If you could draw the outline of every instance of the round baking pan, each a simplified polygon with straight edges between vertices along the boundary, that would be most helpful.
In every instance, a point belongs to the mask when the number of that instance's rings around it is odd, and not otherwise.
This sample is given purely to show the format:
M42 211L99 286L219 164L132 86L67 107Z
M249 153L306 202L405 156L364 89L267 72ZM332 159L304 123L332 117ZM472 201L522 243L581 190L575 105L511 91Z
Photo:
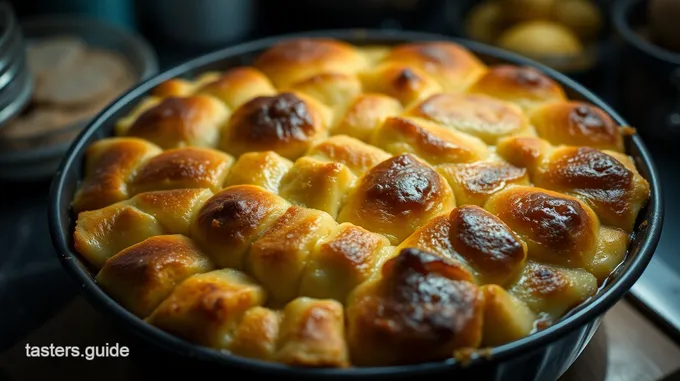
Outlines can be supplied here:
M484 355L474 356L464 364L452 358L444 361L400 366L336 369L312 369L287 366L239 357L190 343L146 323L129 312L99 288L86 263L73 248L72 235L76 219L69 205L83 177L83 156L88 146L98 139L111 136L114 122L128 113L154 86L174 77L190 77L209 70L221 70L238 65L249 64L258 53L287 38L307 36L336 38L357 45L383 44L390 45L412 41L447 40L460 43L488 63L508 63L536 67L561 84L571 98L591 102L606 111L621 125L626 125L625 121L595 95L562 74L520 56L481 44L434 34L398 31L339 30L291 34L254 41L211 53L185 63L145 81L121 97L96 117L70 147L53 181L49 210L49 227L56 250L64 267L77 283L88 300L105 315L135 334L142 342L150 343L154 355L162 352L174 360L162 362L160 369L179 364L192 366L199 370L218 368L232 376L244 371L262 373L272 376L288 378L361 379L426 379L439 378L511 380L556 380L574 362L598 328L604 313L624 296L645 269L653 254L660 235L663 218L659 180L648 151L638 135L626 136L626 151L635 161L640 173L651 184L651 198L639 216L627 256L596 296L576 308L549 328L519 340L494 348Z

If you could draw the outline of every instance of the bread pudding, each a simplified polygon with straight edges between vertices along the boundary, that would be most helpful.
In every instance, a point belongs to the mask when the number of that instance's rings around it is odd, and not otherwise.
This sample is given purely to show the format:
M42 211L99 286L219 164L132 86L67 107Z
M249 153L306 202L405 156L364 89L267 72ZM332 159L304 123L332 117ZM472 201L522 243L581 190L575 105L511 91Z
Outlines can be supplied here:
M547 327L593 296L625 257L638 214L650 197L650 187L624 149L624 137L633 130L619 125L597 106L568 98L562 86L534 68L485 63L461 45L442 41L411 42L393 46L355 46L339 40L317 37L288 39L265 50L249 65L204 73L194 78L175 78L158 85L115 126L115 135L95 141L86 151L84 178L71 204L77 218L73 237L75 250L94 268L98 285L122 306L147 323L191 343L244 357L299 367L373 367L439 361L473 350L505 345Z

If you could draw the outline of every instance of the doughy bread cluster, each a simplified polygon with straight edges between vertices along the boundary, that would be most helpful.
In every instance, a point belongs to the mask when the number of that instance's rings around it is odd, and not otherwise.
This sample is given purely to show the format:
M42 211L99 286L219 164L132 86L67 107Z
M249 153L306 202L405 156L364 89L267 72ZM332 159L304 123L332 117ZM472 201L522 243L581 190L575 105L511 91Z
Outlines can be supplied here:
M382 366L442 360L471 349L499 346L546 327L591 296L624 258L637 215L650 195L649 185L623 150L625 129L595 106L567 98L561 86L533 68L485 64L464 48L449 42L407 43L392 47L359 47L331 39L305 38L284 41L264 52L251 65L203 74L193 79L172 79L160 85L116 125L116 136L94 142L86 153L85 176L72 204L77 215L74 248L95 267L97 283L125 308L152 325L191 342L251 358L306 367Z

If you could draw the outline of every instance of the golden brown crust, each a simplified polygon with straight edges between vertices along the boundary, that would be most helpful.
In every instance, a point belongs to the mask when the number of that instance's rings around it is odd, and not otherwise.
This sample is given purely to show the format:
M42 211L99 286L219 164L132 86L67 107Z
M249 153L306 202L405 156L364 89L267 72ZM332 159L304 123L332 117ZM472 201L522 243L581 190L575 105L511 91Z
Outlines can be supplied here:
M593 105L577 101L550 103L538 109L532 114L530 119L540 137L555 145L563 144L567 145L584 146L623 152L623 135L621 130L614 120L603 110Z
M548 190L526 186L515 186L495 194L487 201L485 208L504 222L525 241L528 247L528 256L533 259L573 267L583 267L591 260L596 248L599 228L599 220L591 208L576 198Z
M321 73L332 73L353 74L365 67L367 63L362 55L351 45L340 41L324 38L298 38L281 42L270 48L256 58L253 65L267 75L278 89Z
M197 188L186 188L182 189L156 191L140 193L130 199L130 203L140 210L153 216L168 234L176 234L189 235L190 226L194 218L198 211L203 205L213 194L212 190Z
M501 101L485 95L477 94L459 94L445 93L431 96L408 110L408 115L427 119L444 126L478 137L488 144L496 144L500 138L510 136L531 134L529 122L519 107L513 104Z
M495 98L515 103L528 112L541 105L550 102L567 100L563 87L539 71L531 67L501 64L492 66L482 77L470 87L469 92L489 95Z
M411 66L397 62L393 63L383 63L369 71L363 72L359 75L364 91L374 93L381 93L398 100L404 106L410 105L431 95L442 91L440 84L421 70Z
M378 148L351 137L344 135L335 135L324 140L313 146L305 155L329 162L335 162L343 164L349 168L354 174L361 175L376 165L392 156L384 151Z
M630 170L622 163L612 156L590 147L560 147L551 154L545 165L540 167L534 176L534 183L538 186L575 195L592 207L604 224L621 228L627 231L632 231L637 216L649 194L648 183L636 173Z
M96 268L101 268L107 259L122 250L147 238L165 233L163 228L156 218L132 206L125 200L100 209L85 211L78 214L73 237L75 250Z
M382 62L399 62L422 70L437 80L441 84L444 91L449 92L455 92L463 90L476 80L486 69L486 65L466 49L456 43L441 41L421 42L407 43L396 46L388 53Z
M342 304L333 300L320 300L303 297L299 297L287 304L283 311L284 317L281 327L281 335L279 339L279 348L276 355L277 361L289 365L311 367L349 367L349 361L347 347L345 340L344 313Z
M374 145L378 146L391 153L397 155L405 153L410 153L418 156L434 165L444 163L464 163L477 161L486 158L489 153L486 145L480 140L472 136L442 127L426 120L406 117L388 117L382 125L375 132L371 141Z
M365 142L369 142L374 130L378 128L387 117L396 115L402 112L402 107L399 101L386 95L375 93L363 93L355 98L345 111L331 130L331 133L337 135L347 135L358 139Z
M208 147L215 147L218 141L220 129L227 119L229 114L228 109L215 98L203 95L193 95L185 97L169 97L162 100L139 115L136 119L124 133L125 136L137 137L148 140L164 149L177 148L189 146Z
M175 286L191 275L207 272L213 270L214 266L209 258L203 254L193 241L183 235L162 235L149 238L139 243L125 249L108 259L95 278L103 289L117 300L126 308L139 317L143 318L147 316L171 293Z
M412 155L407 154L393 157L375 166L360 179L356 189L340 212L338 222L350 222L368 229L386 235L394 245L400 242L410 234L419 226L437 214L450 210L455 204L452 191L447 183L435 170Z
M251 152L241 155L231 169L225 182L225 186L248 184L260 186L269 191L276 193L278 192L281 180L285 175L293 166L293 162L287 159L282 157L273 151L263 151L259 152Z
M459 205L469 204L483 206L488 197L512 184L529 185L529 177L526 170L501 161L481 161L477 162L464 164L443 164L438 166L437 170L449 183L454 193L456 200Z
M412 363L445 359L451 356L455 349L478 346L481 341L483 302L482 294L473 283L458 279L459 267L454 263L440 257L414 249L405 249L384 265L381 278L364 283L352 292L348 300L348 342L353 363L360 366L374 366Z
M246 311L237 329L229 346L229 351L236 355L269 361L273 361L276 350L282 316L282 312L273 310L263 307L257 306Z
M343 108L361 92L362 88L362 84L356 76L338 73L328 72L315 75L294 83L288 89L303 93L332 108L338 110Z
M150 91L150 95L156 97L162 98L169 97L181 97L188 96L192 94L194 90L194 83L190 80L179 78L172 78L174 79L167 80L156 86Z
M208 188L215 192L220 190L234 159L229 155L213 149L193 147L182 148L167 150L150 159L140 167L131 184L132 194L157 190L163 190L187 188Z
M72 205L75 212L97 209L129 198L128 184L139 166L149 158L160 153L161 149L157 146L144 140L136 138L107 138L93 143L85 153L85 177L74 198Z
M217 349L227 349L242 317L249 308L263 305L267 297L266 291L245 274L233 269L222 269L191 276L179 284L172 292L153 312L145 321L167 332L189 341Z
M597 280L593 275L582 269L574 269L533 262L529 262L515 284L508 288L509 292L522 301L535 312L542 314L548 319L547 323L551 323L570 309L575 307L595 294L597 290Z
M477 272L483 283L493 283L502 285L515 276L523 268L526 257L526 244L500 219L478 206L466 205L454 209L449 216L451 225L450 234L451 246Z
M220 149L236 156L253 151L264 151L271 150L288 159L295 159L300 156L316 141L327 135L327 120L320 105L311 99L297 93L286 92L273 96L261 96L252 99L235 110L223 132L220 145Z
M277 92L268 78L258 70L252 67L243 66L230 69L226 71L218 77L197 88L195 93L202 94L208 94L218 99L228 106L232 110L237 108L252 98L260 96L269 96L273 95Z
M381 259L381 250L391 244L385 237L349 223L343 223L334 228L332 232L318 243L311 254L300 283L299 295L324 299L328 298L344 302L348 293L355 287L372 276L377 269L376 265Z
M328 234L337 224L330 215L324 212L297 206L292 206L267 229L251 246L246 267L270 292L270 303L280 305L294 299L297 293L301 276L308 261L309 254L320 239Z
M323 211L335 218L347 194L356 181L356 176L343 163L321 161L311 157L304 156L297 160L292 168L281 180L279 191L280 195L294 204Z
M241 268L242 258L252 242L271 224L288 209L290 203L277 195L260 187L251 185L238 185L228 187L211 197L199 211L191 228L191 235L213 259L219 267L226 267Z
M520 339L530 334L534 329L534 325L537 319L537 315L522 301L508 292L500 286L493 284L485 285L480 288L484 295L484 325L483 323L484 334L482 346L497 346Z
M546 155L550 152L552 148L548 142L542 139L535 137L511 137L500 140L497 146L497 152L501 157L514 166L532 169L536 167Z

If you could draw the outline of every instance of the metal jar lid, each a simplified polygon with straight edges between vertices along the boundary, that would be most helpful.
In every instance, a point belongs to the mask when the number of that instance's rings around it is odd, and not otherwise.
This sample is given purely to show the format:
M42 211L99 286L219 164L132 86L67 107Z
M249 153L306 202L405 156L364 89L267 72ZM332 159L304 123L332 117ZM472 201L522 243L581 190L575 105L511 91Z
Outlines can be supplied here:
M32 75L27 65L24 40L21 29L17 21L14 11L8 2L0 2L0 129L9 120L19 114L30 99L33 83Z

